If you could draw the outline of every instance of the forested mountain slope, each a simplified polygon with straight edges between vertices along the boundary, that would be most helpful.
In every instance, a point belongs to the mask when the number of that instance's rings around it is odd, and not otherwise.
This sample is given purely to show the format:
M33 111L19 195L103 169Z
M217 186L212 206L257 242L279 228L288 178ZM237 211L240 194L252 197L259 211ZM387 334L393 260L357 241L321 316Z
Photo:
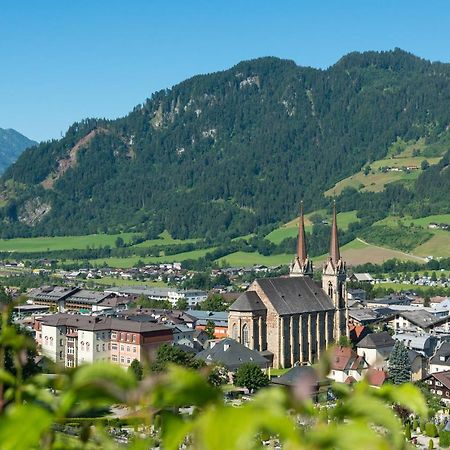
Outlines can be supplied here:
M0 173L3 173L6 168L11 165L26 148L36 145L36 142L31 140L24 136L20 133L12 129L4 129L0 128Z
M450 126L450 64L431 63L399 50L389 52L351 53L326 70L300 67L293 62L270 57L243 62L226 71L194 77L167 90L158 92L123 118L112 121L89 119L73 125L62 139L44 143L26 151L2 177L2 235L81 234L125 229L147 231L154 234L166 229L176 238L245 234L259 226L287 220L294 217L300 198L311 209L325 204L324 191L370 162L384 157L390 145L399 138L408 141L422 138L432 143ZM429 186L428 174L422 174L418 181L424 187L416 190L424 198L439 195L440 187ZM441 166L438 174L448 180L448 170ZM416 188L406 193L413 202ZM388 201L395 193L383 200L376 197L371 201ZM356 193L343 194L345 202Z

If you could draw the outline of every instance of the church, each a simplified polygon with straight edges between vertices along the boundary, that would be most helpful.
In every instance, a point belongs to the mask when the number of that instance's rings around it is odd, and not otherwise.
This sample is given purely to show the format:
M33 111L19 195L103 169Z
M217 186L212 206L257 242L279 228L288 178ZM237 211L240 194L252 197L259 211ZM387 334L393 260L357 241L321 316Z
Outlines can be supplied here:
M299 363L314 363L329 345L348 333L348 301L346 287L346 266L340 255L336 211L334 205L331 231L329 256L323 267L321 285L313 280L313 263L308 257L305 234L303 206L300 213L296 255L290 267L290 276L282 277L256 279L245 292L229 307L228 335L249 348L259 351L272 358L274 368L287 368Z

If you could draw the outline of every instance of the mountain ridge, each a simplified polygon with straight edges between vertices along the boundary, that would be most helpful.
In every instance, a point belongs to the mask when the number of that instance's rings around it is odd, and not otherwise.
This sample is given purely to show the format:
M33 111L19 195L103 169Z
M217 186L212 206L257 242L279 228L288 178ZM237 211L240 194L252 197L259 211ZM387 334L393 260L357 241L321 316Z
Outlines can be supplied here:
M6 168L16 161L22 151L29 147L36 145L38 143L11 128L6 129L0 128L0 174L3 173Z
M88 119L72 125L62 139L43 143L24 154L2 177L2 195L6 203L0 212L3 236L51 234L73 234L127 230L145 231L152 235L166 229L176 237L214 237L222 234L234 236L293 217L300 198L315 208L326 200L319 194L372 161L385 156L390 145L398 139L436 139L450 123L450 64L427 62L399 49L389 52L350 53L326 70L297 66L293 61L270 57L241 62L225 71L195 76L172 87L155 93L125 116L116 120ZM98 133L77 151L76 159L48 190L41 186L79 142L96 129L106 129L106 133Z

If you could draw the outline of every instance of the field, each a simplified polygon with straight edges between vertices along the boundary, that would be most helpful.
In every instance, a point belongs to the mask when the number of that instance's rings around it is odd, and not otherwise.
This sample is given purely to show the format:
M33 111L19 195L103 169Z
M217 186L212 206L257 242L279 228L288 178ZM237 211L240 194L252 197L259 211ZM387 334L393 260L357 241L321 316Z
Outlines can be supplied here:
M278 244L286 238L292 237L296 238L298 231L298 218L297 218L289 222L274 230L265 237L274 244ZM356 211L338 213L337 217L339 229L347 230L350 223L360 220L356 217ZM312 222L308 219L314 214L319 214L330 221L332 216L327 214L326 210L319 210L321 211L316 211L305 216L305 231L311 231L312 227Z
M187 239L183 240L175 239L171 236L169 232L165 231L160 234L158 239L147 240L134 246L135 247L150 247L160 245L174 245L181 244L194 243L198 241L198 239Z
M223 265L235 267L250 267L256 264L261 264L269 266L275 266L285 264L289 264L294 256L289 254L284 254L265 256L260 254L256 252L249 253L245 252L236 252L225 256L217 260L218 263Z
M126 242L130 241L134 233L123 233L114 235L102 234L97 234L78 236L65 236L47 237L25 238L18 238L6 240L0 240L0 251L35 252L43 252L57 250L83 249L87 247L97 248L104 246L109 246L114 247L116 239L120 236Z
M207 249L192 250L194 251L180 253L173 255L153 257L143 257L135 256L123 258L116 257L95 259L90 261L93 265L103 266L105 264L110 267L127 268L135 267L139 260L147 264L148 264L178 262L189 259L197 259L204 256L207 253L215 249L213 248L205 248Z
M443 223L450 224L450 214L442 214L440 215L432 215L422 218L414 219L407 217L401 218L393 216L388 217L376 223L378 225L396 226L399 221L406 226L412 223L417 226L420 226L426 229L434 235L427 241L414 249L413 253L419 256L424 257L430 256L437 257L450 257L450 231L430 229L427 227L431 223Z
M402 180L407 183L415 180L421 172L421 163L426 159L430 165L436 164L440 161L442 153L446 152L448 136L444 135L438 143L426 145L423 139L409 142L398 141L389 148L387 157L370 163L370 171L366 176L363 169L339 182L333 187L325 192L326 197L341 193L344 188L348 187L352 187L358 190L365 191L378 192L382 191L387 184ZM389 167L398 168L416 166L419 169L413 170L409 173L402 171L394 172L390 171L384 173L379 169L383 167ZM413 156L414 152L419 152L419 155Z

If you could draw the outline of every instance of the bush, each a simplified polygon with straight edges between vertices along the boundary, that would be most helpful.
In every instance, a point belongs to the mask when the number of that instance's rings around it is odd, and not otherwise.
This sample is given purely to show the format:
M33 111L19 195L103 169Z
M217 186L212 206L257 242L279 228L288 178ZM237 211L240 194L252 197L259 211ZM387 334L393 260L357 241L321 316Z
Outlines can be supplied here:
M411 440L411 427L409 422L408 422L405 427L405 436L408 441Z
M428 422L425 426L425 434L430 437L437 437L438 435L437 429L435 424L431 422Z
M434 444L432 439L430 439L429 442L428 449L430 450L434 449Z
M419 428L419 423L415 418L413 422L413 427L412 427L414 431L418 430L416 429Z
M439 446L442 447L449 447L450 445L450 432L448 431L442 430L439 434Z

